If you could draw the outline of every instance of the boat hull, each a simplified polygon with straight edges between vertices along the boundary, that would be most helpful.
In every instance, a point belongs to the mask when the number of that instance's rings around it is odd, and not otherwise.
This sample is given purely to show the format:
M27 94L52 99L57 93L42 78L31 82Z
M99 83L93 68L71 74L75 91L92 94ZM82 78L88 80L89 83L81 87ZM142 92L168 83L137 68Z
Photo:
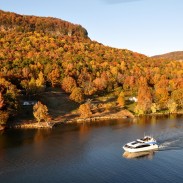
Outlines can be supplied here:
M136 153L134 152L139 152L148 151L157 150L158 149L158 145L156 144L148 147L136 148L130 148L123 146L123 149L127 152Z

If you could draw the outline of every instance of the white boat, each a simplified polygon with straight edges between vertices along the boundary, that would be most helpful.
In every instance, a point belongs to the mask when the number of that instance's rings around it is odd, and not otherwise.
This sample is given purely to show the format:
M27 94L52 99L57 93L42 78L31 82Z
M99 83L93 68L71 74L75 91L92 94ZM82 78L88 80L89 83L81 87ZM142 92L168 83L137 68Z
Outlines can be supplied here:
M123 148L126 152L133 152L131 153L138 152L149 151L156 150L158 149L158 145L156 141L153 137L149 136L144 136L144 138L140 139L138 139L135 141L130 142L124 145Z

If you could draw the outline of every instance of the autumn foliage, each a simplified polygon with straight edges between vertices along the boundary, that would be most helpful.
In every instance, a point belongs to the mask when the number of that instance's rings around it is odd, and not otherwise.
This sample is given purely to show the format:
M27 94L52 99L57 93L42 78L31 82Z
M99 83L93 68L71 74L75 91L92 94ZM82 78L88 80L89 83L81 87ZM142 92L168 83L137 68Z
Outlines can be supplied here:
M118 97L117 100L118 105L124 107L125 105L125 98L123 90L122 93L121 91Z
M70 22L65 21L55 18L50 18L31 16L19 15L14 13L6 12L0 10L0 26L2 30L3 31L7 31L11 29L12 29L19 32L34 32L34 31L38 32L42 32L51 34L55 35L66 35L70 36L74 35L76 36L87 37L87 32L82 26L69 23Z
M84 101L84 96L81 88L77 87L75 87L72 92L69 98L74 101L80 103Z
M75 80L71 77L65 77L62 82L62 89L66 91L64 92L71 93L72 93L72 92L76 87L77 86Z
M75 25L68 22L53 18L49 18L30 16L24 16L0 11L0 104L0 111L7 112L12 114L12 110L17 110L18 102L17 103L18 94L18 90L25 90L27 96L37 95L44 91L48 87L61 87L65 92L70 94L70 99L81 103L85 98L96 95L101 95L112 92L119 87L123 90L125 97L136 96L138 100L136 111L142 113L147 113L155 111L156 105L158 110L167 110L171 100L175 102L176 109L183 109L183 62L162 59L160 58L150 58L144 55L140 54L124 49L118 49L105 46L95 41L91 41L87 36L87 31L79 25ZM123 96L119 96L118 102L121 106L125 105Z
M47 123L48 115L48 111L47 106L43 104L39 101L33 106L33 114L36 119L38 122L38 123L42 121L46 121Z
M90 117L92 114L91 110L91 106L90 103L86 103L81 105L80 106L78 110L80 115L80 117L85 118Z

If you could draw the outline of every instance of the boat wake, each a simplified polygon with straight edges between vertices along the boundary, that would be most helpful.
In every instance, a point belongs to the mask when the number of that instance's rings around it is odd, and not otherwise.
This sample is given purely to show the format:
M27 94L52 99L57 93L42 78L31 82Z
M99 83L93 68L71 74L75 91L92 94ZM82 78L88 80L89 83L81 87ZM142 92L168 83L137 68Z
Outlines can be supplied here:
M181 130L176 129L175 130L167 131L162 133L158 136L156 138L159 145L159 149L160 151L167 150L176 150L183 149L183 130L179 129Z

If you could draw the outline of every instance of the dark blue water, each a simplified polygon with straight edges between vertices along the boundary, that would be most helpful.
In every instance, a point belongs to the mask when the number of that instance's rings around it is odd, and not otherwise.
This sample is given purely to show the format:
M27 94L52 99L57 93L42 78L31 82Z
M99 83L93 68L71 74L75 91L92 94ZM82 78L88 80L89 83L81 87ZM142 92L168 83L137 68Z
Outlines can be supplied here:
M0 135L0 183L41 182L86 183L140 183L144 182L149 183L173 183L183 183L183 118L172 116L170 117L152 118L148 117L144 118L140 118L135 121L129 119L125 120L117 120L104 122L100 122L93 124L82 124L62 125L56 128L49 130L8 130ZM161 147L159 151L143 154L125 154L121 147L126 143L135 139L143 137L144 133L148 135L153 135L158 141Z

